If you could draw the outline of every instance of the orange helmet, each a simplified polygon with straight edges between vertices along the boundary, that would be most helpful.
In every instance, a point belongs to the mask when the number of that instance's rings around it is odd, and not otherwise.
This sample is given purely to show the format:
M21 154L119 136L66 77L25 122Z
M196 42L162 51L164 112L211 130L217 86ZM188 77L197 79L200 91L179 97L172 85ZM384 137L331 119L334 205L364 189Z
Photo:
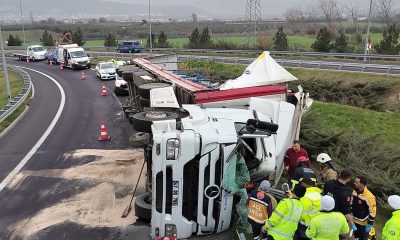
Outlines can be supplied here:
M308 157L302 156L297 159L297 163L305 162L309 159L307 158Z

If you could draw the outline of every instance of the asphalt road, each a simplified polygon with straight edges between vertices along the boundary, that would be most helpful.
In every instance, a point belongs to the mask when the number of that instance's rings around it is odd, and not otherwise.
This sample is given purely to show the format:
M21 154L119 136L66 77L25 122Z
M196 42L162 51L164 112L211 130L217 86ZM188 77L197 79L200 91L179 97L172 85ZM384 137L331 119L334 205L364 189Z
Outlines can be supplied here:
M67 69L60 71L59 66L49 67L45 62L24 62L9 60L7 63L23 67L31 76L35 91L34 98L30 100L28 109L23 116L9 132L0 139L0 182L4 179L32 149L52 122L58 111L62 109L60 117L48 136L17 175L0 192L0 239L92 239L148 239L149 223L143 222L136 218L133 209L128 217L123 220L120 216L130 199L131 192L141 166L143 153L130 147L128 140L133 130L123 113L121 107L126 97L117 98L111 94L114 81L99 82L93 70L86 70L86 80L81 80L81 71L74 71ZM105 120L108 135L112 137L110 141L100 142L98 138L100 134L100 120ZM55 79L60 85L65 93L65 106L60 108L61 93L56 84L47 77L31 69L37 70ZM222 234L191 239L231 239L230 232ZM107 88L108 96L100 96L103 83ZM142 180L137 191L144 191Z

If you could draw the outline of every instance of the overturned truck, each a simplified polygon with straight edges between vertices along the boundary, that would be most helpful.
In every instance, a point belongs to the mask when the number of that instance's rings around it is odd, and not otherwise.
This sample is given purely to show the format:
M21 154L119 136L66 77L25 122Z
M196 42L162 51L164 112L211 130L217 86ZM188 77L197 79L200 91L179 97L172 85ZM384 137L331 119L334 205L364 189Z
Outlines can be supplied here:
M264 52L245 71L241 77L228 81L216 89L210 89L175 75L144 59L134 59L132 65L122 66L116 72L128 82L129 98L125 111L139 136L148 136L143 146L147 165L147 192L137 197L135 206L136 214L140 217L151 220L151 237L166 237L187 238L193 235L204 235L227 230L230 226L234 200L234 194L226 184L226 176L234 176L236 168L229 165L236 164L238 157L244 161L251 177L257 180L266 179L274 170L279 177L283 169L283 160L286 150L298 134L302 113L311 105L311 100L301 90L295 94L288 91L287 82L297 79L280 66L269 56L268 52Z

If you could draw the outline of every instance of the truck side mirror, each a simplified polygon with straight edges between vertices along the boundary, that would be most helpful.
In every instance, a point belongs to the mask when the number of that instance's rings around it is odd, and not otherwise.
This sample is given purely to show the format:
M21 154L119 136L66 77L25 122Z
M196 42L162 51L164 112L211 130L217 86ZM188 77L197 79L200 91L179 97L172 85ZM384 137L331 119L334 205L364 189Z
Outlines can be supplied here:
M272 133L276 133L279 127L279 125L272 123L255 119L248 119L246 123L246 130L252 133L254 133L257 129L260 130Z

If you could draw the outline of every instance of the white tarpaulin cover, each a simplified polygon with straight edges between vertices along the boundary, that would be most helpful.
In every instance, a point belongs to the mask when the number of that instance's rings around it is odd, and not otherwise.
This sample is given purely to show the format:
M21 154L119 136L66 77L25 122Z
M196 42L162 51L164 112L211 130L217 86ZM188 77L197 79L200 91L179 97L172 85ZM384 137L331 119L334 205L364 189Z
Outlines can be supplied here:
M289 81L298 80L298 79L286 70L275 61L270 55L268 51L264 51L260 56L249 65L241 76L235 79L226 81L225 83L220 86L220 90L234 89L239 88L259 86L270 85Z

